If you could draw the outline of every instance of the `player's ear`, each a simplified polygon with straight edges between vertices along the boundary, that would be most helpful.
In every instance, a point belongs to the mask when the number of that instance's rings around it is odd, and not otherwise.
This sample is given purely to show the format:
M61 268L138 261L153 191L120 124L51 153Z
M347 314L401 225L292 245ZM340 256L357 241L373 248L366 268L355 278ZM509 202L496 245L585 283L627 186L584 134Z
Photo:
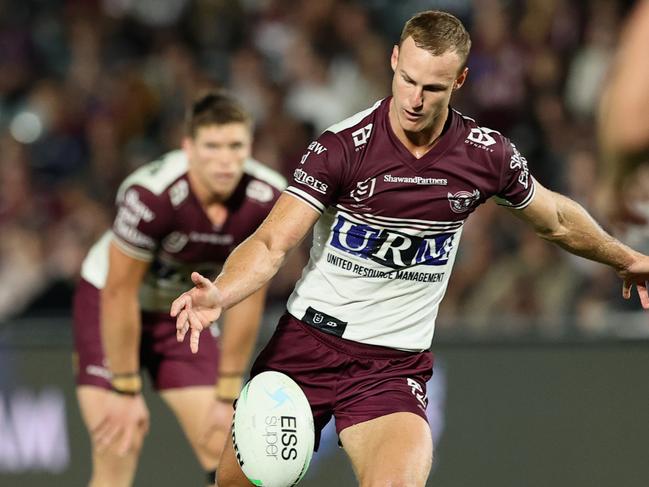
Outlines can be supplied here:
M399 51L399 46L394 44L391 56L391 67L393 71L396 71L396 68L398 63Z
M460 74L456 79L453 86L453 91L457 90L462 87L468 75L468 69L469 68L465 67Z
M191 151L193 147L193 139L189 135L185 135L182 140L182 149L187 153Z

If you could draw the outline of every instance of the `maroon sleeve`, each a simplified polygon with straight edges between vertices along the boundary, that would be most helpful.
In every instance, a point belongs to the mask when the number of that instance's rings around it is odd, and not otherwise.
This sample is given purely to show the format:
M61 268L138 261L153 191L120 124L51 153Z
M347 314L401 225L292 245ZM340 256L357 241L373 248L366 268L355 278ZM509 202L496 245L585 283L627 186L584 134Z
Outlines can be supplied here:
M498 204L517 209L523 209L533 200L535 192L535 182L529 171L527 160L518 150L515 145L505 138L504 138L502 165L501 170L500 187L497 197Z
M343 174L347 160L346 153L342 144L337 135L331 132L325 132L315 141L310 144L297 165L289 181L286 192L310 205L317 211L321 213L333 203L344 178Z
M172 213L166 193L156 195L141 186L134 185L119 193L116 201L117 213L112 228L116 243L128 254L141 260L151 260L159 242L166 236L170 217Z

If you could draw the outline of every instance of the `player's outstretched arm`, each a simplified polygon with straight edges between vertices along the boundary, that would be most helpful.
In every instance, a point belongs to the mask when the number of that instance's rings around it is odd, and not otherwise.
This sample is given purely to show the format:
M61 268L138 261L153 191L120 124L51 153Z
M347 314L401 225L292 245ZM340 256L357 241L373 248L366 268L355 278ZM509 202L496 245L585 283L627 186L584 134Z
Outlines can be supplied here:
M320 216L312 207L289 195L283 194L259 228L230 254L220 275L212 282L197 273L192 273L192 280L196 286L180 296L172 303L171 312L172 317L176 317L177 339L182 342L187 332L191 329L190 346L194 354L198 349L198 341L200 332L218 318L223 310L233 306L264 286L276 273L284 261L287 254L301 242Z
M555 243L573 254L612 266L623 280L623 295L627 300L630 296L632 286L636 286L643 308L649 309L649 296L647 290L647 282L649 278L649 258L623 244L604 231L587 212L584 208L574 201L562 195L552 192L535 182L537 186L534 200L522 210L510 210L514 215L532 225L539 236Z

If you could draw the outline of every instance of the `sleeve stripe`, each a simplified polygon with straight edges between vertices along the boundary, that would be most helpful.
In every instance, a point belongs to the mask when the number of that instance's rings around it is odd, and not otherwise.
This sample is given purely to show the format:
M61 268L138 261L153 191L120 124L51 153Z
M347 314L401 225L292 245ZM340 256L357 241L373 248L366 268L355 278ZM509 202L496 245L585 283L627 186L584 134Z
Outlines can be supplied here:
M499 200L501 201L505 201L505 203L498 202L497 204L518 210L523 209L529 205L532 201L535 195L536 191L536 184L534 178L531 178L532 186L530 191L523 201L516 205L507 204L506 200Z
M309 194L293 186L289 186L285 191L285 192L290 194L301 199L318 211L320 213L324 212L325 206L315 198Z
M149 262L153 260L153 253L149 251L142 249L136 247L126 242L118 236L113 232L113 240L118 247L127 255L138 260Z

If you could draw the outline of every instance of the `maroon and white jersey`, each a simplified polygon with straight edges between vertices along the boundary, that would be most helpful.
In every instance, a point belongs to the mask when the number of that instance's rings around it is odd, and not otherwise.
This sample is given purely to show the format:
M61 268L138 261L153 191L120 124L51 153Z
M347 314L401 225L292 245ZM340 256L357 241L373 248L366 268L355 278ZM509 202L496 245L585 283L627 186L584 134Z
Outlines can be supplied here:
M121 184L116 198L117 212L112 228L91 249L82 266L82 277L99 289L104 287L108 270L108 250L111 239L123 252L137 259L152 262L140 290L141 309L145 311L167 311L173 299L193 286L190 279L191 272L196 270L211 278L216 276L227 257L235 247L253 233L267 215L286 184L283 177L255 160L249 159L245 162L243 177L231 197L225 203L229 214L222 226L214 225L209 219L191 188L187 175L188 161L183 151L174 151L136 170Z
M310 145L298 164L286 193L300 199L322 214L314 228L314 239L309 262L288 303L288 311L294 316L326 332L359 342L407 350L425 350L431 345L438 308L446 290L464 222L476 207L494 196L501 205L522 209L533 200L536 184L529 173L526 160L509 140L497 132L477 125L475 121L450 109L446 130L432 149L419 159L413 156L397 138L389 125L388 114L391 98L385 98L368 109L332 126Z

